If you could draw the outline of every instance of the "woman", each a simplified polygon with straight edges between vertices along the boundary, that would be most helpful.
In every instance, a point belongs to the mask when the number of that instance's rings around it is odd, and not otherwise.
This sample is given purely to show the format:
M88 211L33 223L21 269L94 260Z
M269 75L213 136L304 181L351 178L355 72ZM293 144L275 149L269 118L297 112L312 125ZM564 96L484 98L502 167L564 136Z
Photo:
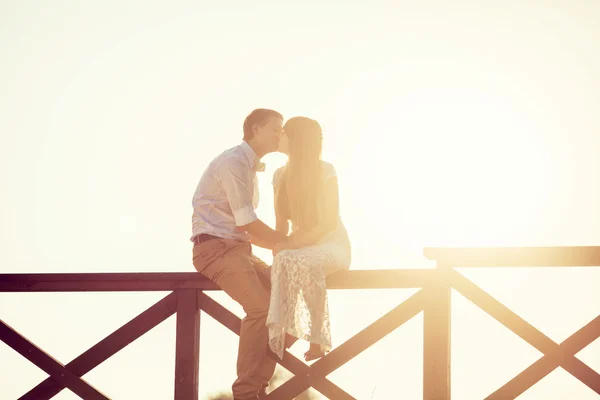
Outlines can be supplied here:
M269 331L269 346L282 359L284 350L299 338L310 342L310 349L304 354L307 361L318 359L331 349L331 337L326 285L326 276L338 269L349 269L351 257L350 243L348 235L339 215L339 205L337 177L333 165L321 160L322 140L322 131L317 121L304 117L296 117L288 120L284 127L284 134L280 142L280 151L288 155L289 159L286 165L275 172L273 179L275 198L276 230L289 233L289 221L292 225L292 232L287 243L278 245L274 250L275 255L271 269L271 296L267 324Z

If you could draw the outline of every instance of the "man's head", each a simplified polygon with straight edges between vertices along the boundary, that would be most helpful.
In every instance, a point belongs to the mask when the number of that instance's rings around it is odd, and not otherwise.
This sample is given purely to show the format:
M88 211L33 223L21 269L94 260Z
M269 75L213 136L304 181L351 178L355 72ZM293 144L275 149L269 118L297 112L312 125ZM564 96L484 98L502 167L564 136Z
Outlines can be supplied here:
M244 136L244 140L250 144L254 149L259 157L269 153L277 151L280 137L283 131L283 117L279 112L268 109L254 109L246 118L243 125Z

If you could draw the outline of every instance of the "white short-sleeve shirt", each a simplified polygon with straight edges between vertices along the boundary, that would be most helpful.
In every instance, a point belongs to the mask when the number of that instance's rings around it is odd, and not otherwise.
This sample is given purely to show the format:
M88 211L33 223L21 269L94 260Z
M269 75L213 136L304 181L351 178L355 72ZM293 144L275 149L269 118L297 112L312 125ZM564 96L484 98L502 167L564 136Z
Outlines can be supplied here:
M192 200L193 211L192 222L192 237L204 233L224 238L244 240L250 240L250 235L245 232L240 232L235 228L258 220L255 210L259 201L259 193L256 172L262 166L256 154L249 144L244 141L239 145L225 151L214 159L209 165L200 179Z

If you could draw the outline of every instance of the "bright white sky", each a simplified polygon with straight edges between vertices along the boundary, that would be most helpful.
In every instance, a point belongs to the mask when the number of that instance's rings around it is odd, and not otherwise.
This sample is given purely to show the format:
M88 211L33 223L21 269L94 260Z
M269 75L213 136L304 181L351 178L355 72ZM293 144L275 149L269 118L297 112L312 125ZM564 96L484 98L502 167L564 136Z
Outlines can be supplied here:
M107 0L100 2L0 0L0 176L3 188L0 203L1 272L104 272L191 271L191 197L205 165L219 152L240 142L243 117L255 107L275 108L288 117L302 114L319 120L325 130L324 159L334 163L340 176L342 216L353 240L353 269L431 267L421 256L423 246L600 245L600 159L600 3L592 0L482 2L478 1L370 2L267 3L186 1L172 2ZM162 293L85 293L77 294L1 294L0 317L65 364L166 294ZM600 312L600 269L470 270L463 272L555 340L562 341ZM536 351L457 294L453 297L453 397L461 400L482 399L540 356ZM422 392L422 319L420 315L329 377L359 399L421 398ZM85 376L94 385L114 399L166 399L173 395L174 317L170 319ZM330 295L334 344L339 344L415 291L332 291ZM234 377L237 338L206 316L202 317L200 383L201 395L228 389ZM46 375L5 345L0 343L0 399L17 398ZM597 395L560 368L524 394L521 399L596 399ZM273 224L271 174L286 158L269 154L267 171L260 175L261 201L259 216ZM599 340L578 355L596 370L600 370ZM214 296L240 315L240 308L219 292ZM62 400L77 398L66 390L55 398ZM270 253L258 250L258 254L270 263Z

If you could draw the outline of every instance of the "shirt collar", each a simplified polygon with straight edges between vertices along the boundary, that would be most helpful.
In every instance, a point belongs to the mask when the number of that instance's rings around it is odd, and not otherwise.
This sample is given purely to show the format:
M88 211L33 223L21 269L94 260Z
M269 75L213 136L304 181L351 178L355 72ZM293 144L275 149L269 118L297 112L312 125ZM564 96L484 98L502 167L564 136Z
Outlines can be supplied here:
M249 163L250 167L259 172L263 172L265 169L265 164L261 162L257 155L250 145L246 141L242 141L240 146Z

